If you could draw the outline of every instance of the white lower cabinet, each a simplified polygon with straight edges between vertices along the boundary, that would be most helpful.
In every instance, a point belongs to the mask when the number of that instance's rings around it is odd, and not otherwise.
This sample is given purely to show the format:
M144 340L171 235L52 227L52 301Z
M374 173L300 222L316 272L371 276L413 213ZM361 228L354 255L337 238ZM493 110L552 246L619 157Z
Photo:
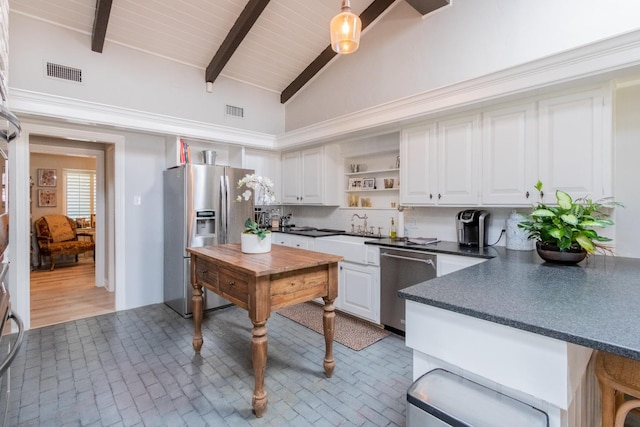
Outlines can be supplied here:
M339 262L339 287L336 307L342 311L358 316L376 323L380 322L380 274L378 266L364 265L347 262Z
M287 246L300 248L302 249L313 250L315 245L314 246L315 239L312 237L301 236L284 233L272 232L272 243Z

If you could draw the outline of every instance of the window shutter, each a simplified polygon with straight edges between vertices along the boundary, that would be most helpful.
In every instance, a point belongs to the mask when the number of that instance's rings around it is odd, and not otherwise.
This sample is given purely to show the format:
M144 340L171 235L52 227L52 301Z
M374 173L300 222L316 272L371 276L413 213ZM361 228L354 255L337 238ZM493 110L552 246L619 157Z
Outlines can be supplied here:
M66 215L72 218L84 218L89 219L95 211L95 194L96 190L95 171L75 170L65 170L66 196Z

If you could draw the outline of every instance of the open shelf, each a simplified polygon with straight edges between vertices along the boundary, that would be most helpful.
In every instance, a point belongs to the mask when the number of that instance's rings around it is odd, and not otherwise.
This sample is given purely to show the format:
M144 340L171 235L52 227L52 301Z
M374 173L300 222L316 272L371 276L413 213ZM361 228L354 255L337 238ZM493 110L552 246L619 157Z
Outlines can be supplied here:
M399 172L399 169L395 168L391 168L393 169L380 169L368 171L360 172L350 172L345 174L345 176L364 176L377 174L376 175L387 173L389 173L394 175Z
M394 188L390 188L370 189L348 190L345 190L346 193L363 193L384 192L388 192L399 191L398 187Z

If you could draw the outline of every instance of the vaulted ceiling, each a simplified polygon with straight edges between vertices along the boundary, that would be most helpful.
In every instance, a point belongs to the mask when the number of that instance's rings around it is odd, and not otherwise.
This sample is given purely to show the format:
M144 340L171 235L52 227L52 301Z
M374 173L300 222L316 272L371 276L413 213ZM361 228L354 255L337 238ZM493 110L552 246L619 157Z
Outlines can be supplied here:
M340 10L340 0L82 0L10 0L10 10L92 36L90 49L96 52L109 50L109 43L115 43L205 70L203 80L211 83L220 75L279 93L283 103L289 99L336 56L329 46L329 22ZM352 11L361 16L364 28L375 24L375 20L397 0L351 0ZM451 0L407 0L422 16L447 4ZM362 35L361 43L366 43L366 34Z

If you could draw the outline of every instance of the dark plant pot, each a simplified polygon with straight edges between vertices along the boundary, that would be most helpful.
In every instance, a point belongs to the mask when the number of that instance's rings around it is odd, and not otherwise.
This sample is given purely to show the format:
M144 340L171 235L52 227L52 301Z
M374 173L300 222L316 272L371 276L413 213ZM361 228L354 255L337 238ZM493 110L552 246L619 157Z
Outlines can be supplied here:
M560 250L556 245L538 241L536 243L536 249L539 256L544 260L548 262L569 265L578 263L585 259L587 252L582 248L571 248Z

